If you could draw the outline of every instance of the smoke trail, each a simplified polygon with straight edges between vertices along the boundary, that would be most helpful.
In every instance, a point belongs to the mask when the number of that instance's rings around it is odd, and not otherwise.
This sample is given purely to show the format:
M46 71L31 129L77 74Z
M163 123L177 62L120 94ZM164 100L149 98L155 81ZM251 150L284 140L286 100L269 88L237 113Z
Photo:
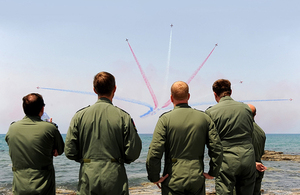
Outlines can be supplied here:
M151 95L155 106L154 105L154 109L156 109L158 105L158 102L156 97L150 84L140 64L139 65L139 60L138 62L137 58L134 53L133 50L130 45L128 41L128 39L126 40L130 49L137 64L142 75L144 80Z
M97 95L95 93L82 91L70 90L62 89L52 88L38 87L36 88L39 89L52 90L57 91L68 92L75 93L84 94L93 95Z
M213 52L215 48L217 45L216 43L214 47L212 50L206 58L202 63L192 75L188 80L187 83L188 84L192 81L199 71L201 69L208 59ZM167 107L171 102L170 98L162 107L163 108Z
M168 84L169 71L170 65L171 52L172 36L172 29L173 25L171 24L170 38L169 43L168 57L167 64L166 72L165 81L164 90L165 92L169 90L167 90Z
M123 98L116 96L114 96L114 99L123 101L132 103L148 107L149 109L150 110L146 113L140 116L141 117L143 117L149 114L153 111L153 107L150 105L146 103L140 101L127 98ZM97 94L90 92L81 91L73 90L60 89L54 88L37 87L37 89L53 90L56 91L68 92L81 94L94 95L96 96Z
M216 43L214 47L212 50L206 58L198 68L192 75L189 79L188 78L187 84L189 84L197 74L199 71L203 66L206 62L214 50L217 45Z

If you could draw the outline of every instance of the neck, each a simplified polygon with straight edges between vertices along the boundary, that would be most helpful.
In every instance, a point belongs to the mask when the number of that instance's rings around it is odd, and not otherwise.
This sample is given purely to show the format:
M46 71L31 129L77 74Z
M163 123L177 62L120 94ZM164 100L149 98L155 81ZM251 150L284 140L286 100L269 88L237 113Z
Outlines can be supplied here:
M182 100L180 101L174 101L173 103L174 107L180 104L185 104L183 103L188 104L188 101L186 100Z
M113 96L105 96L107 95L101 96L99 94L98 99L102 98L106 98L110 100L112 103Z

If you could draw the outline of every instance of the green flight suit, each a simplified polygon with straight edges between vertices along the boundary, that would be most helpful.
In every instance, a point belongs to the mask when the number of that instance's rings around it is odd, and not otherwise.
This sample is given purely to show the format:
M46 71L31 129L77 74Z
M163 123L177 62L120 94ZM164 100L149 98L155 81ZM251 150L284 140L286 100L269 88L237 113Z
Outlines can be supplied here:
M12 161L13 171L13 184L12 189L14 194L31 195L36 194L51 195L55 195L55 171L53 165L53 151L56 149L59 155L63 153L64 149L64 143L60 133L55 125L49 122L42 121L39 116L26 116L21 120L11 124L7 133L5 139L9 147L9 153Z
M223 146L223 162L219 174L216 178L216 194L233 194L234 188L235 187L237 194L249 195L253 195L255 180L255 169L256 171L254 151L252 143L253 121L252 113L247 104L235 101L229 96L225 96L220 99L219 103L207 109L206 113L211 117L215 124Z
M187 194L200 195L205 194L205 177L203 176L204 166L203 159L206 144L208 148L208 153L211 159L209 164L210 168L208 173L212 176L217 176L222 160L222 145L214 124L210 118L203 112L192 108L186 104L178 104L172 111L162 114L157 123L153 134L153 138L149 148L146 164L148 175L148 179L152 182L156 182L160 179L161 161L164 151L165 153L164 170L163 175L169 174L169 176L162 184L162 194Z
M106 98L101 98L93 105L77 112L72 119L69 128L66 138L65 149L65 155L70 159L81 163L79 176L78 193L83 195L92 194L111 194L118 195L129 194L128 185L128 181L125 168L123 163L131 163L139 157L142 146L141 141L134 124L129 114L122 110L112 105L112 102Z
M261 158L264 153L265 144L266 138L266 136L263 130L254 122L253 124L254 128L252 139L252 142L254 147L256 162L260 162L261 164ZM256 181L254 191L254 195L260 195L261 193L261 185L262 179L264 175L264 172L259 172L261 171L256 170Z

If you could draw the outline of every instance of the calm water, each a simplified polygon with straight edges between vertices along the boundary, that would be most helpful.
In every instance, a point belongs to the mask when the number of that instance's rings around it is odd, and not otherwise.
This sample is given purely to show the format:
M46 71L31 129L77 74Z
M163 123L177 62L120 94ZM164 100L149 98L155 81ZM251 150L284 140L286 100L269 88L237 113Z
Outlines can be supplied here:
M267 192L271 192L274 194L291 194L294 192L300 192L300 162L268 161L263 162L268 168L263 179L262 188ZM56 182L58 188L76 190L78 178L79 163L69 160L63 155L58 157L54 158L54 164L56 172ZM129 180L129 186L139 186L141 183L148 182L145 164L148 149L153 135L147 134L140 134L143 143L143 147L140 158L130 165L126 165L127 173ZM281 151L287 154L295 154L300 155L300 134L293 135L289 134L267 134L266 150L270 150ZM11 190L12 178L11 163L8 151L8 147L4 139L5 135L0 135L0 194L6 194L6 192ZM214 181L212 180L207 182L207 190L210 191L214 188ZM205 169L207 172L208 166L208 157L205 158L206 165Z

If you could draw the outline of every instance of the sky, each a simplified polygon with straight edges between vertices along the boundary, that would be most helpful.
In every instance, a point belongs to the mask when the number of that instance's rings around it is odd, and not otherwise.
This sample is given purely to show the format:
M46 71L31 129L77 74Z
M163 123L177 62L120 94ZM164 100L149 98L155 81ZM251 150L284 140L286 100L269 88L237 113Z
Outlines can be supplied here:
M212 1L195 0L187 1L87 1L22 1L18 0L14 1L2 0L0 6L0 134L5 134L11 122L22 119L24 115L22 108L22 97L30 93L40 93L46 102L45 111L58 126L61 133L66 134L71 119L76 112L82 108L97 102L97 96L93 94L93 78L98 72L105 71L112 73L116 77L117 89L113 104L128 112L134 120L139 133L153 133L158 117L163 113L172 109L172 105L141 117L150 110L146 105L154 106L154 102L143 77L128 44L129 43L152 89L160 109L169 100L171 84L178 80L187 81L203 63L213 49L211 54L189 85L191 97L188 103L195 108L204 111L210 106L216 104L211 87L214 81L221 78L229 79L232 84L232 99L246 103L252 103L257 109L256 121L267 134L276 133L300 133L300 109L299 98L300 80L299 76L300 50L300 8L298 0L283 1L279 0L227 1L216 0ZM137 100L143 104L131 103ZM49 90L44 88L60 89L62 90ZM126 99L132 102L122 101Z

